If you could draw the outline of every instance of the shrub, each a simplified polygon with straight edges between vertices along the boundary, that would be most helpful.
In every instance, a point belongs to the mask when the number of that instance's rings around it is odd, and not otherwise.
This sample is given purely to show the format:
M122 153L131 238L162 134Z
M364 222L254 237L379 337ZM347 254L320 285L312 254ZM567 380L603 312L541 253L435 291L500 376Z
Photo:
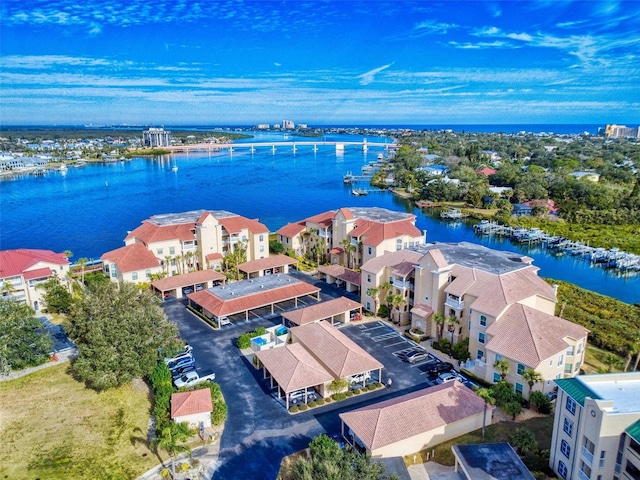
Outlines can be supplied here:
M381 305L378 310L378 316L381 317L385 318L388 317L389 314L389 310L387 305Z
M373 384L374 388L382 388L383 386L383 384L379 382L375 382L377 383Z
M299 406L299 410L301 411L305 411L309 408L308 407L306 404L302 404Z
M346 397L347 396L343 393L335 393L337 394L332 395L333 400L337 401L341 401L345 399Z
M361 389L358 388L354 390L353 389L353 393L357 395L361 393Z
M349 390L350 391L345 392L345 396L348 398L352 397L354 394L353 392Z
M308 403L308 407L311 408L315 408L317 405L317 401L312 401Z
M325 404L325 399L321 398L316 401L316 403L321 406Z
M299 407L296 405L289 407L289 412L292 413L297 413L299 411Z
M547 414L551 413L551 400L546 395L539 391L533 391L530 396L530 401L531 405L536 407L539 412Z
M323 400L327 403L333 402L332 401L334 400L330 397L328 397Z
M227 406L224 401L220 400L220 401L215 402L213 406L213 410L211 414L211 420L214 425L220 425L226 420L227 412Z
M237 343L237 347L240 349L246 349L250 347L250 342L251 340L248 334L244 333L246 334L241 334L238 338Z

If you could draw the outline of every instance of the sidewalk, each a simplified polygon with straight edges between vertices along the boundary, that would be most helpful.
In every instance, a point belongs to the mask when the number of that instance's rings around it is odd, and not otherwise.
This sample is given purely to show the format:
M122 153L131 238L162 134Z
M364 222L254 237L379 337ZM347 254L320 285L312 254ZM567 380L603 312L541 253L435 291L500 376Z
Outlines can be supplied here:
M31 367L17 371L13 371L7 375L0 375L0 382L3 381L11 380L28 375L36 371L66 362L76 358L78 354L77 347L56 353L57 360L47 362L41 365L35 367Z

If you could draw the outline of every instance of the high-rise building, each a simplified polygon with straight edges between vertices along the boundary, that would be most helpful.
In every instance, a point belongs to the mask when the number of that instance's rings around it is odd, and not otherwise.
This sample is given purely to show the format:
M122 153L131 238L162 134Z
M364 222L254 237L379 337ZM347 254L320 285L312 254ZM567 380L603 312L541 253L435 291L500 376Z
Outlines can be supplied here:
M295 125L293 121L289 120L283 120L282 124L282 128L285 129L295 129Z
M549 463L551 467L560 478L569 480L640 479L640 372L586 375L556 380L558 387Z
M623 125L607 124L605 130L605 136L609 138L640 138L640 127L627 127Z
M144 146L149 147L156 147L171 146L171 131L165 131L163 127L156 128L152 127L147 130L143 131L142 142Z

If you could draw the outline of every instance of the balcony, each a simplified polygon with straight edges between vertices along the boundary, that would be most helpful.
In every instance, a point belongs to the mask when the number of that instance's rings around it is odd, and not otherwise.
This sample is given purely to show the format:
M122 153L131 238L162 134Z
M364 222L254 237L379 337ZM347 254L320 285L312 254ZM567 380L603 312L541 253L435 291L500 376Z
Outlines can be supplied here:
M414 290L414 285L412 282L403 280L394 279L393 282L393 286L403 290L405 289Z
M590 476L588 476L585 472L581 471L579 473L579 477L577 477L581 480L590 480Z
M195 252L197 249L197 245L193 243L183 243L182 246L182 251L185 252Z
M318 233L319 237L326 239L331 238L331 234L327 231L321 230Z
M593 461L594 457L593 453L588 450L586 446L584 446L582 452L582 457L589 465L589 466L593 465ZM588 478L590 477L585 477Z
M460 310L464 309L464 301L460 300L460 298L454 296L448 295L446 300L445 302L445 306L447 306L456 310Z
M358 247L359 241L355 238L351 238L350 245L356 247Z

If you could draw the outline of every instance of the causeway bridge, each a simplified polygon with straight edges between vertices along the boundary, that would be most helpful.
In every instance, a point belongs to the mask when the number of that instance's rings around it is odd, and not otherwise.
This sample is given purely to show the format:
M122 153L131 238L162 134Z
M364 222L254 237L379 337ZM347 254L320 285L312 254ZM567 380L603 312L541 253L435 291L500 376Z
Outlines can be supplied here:
M339 141L341 142L321 141L295 141L273 142L237 143L202 143L187 145L161 147L161 148L175 152L206 151L219 151L226 150L230 152L237 150L248 150L253 153L258 149L269 149L274 153L279 149L289 149L295 153L299 148L309 148L316 152L320 146L333 146L337 152L343 151L349 147L354 147L360 149L365 152L371 147L382 147L386 149L398 148L398 143L368 142L364 140L360 142Z

